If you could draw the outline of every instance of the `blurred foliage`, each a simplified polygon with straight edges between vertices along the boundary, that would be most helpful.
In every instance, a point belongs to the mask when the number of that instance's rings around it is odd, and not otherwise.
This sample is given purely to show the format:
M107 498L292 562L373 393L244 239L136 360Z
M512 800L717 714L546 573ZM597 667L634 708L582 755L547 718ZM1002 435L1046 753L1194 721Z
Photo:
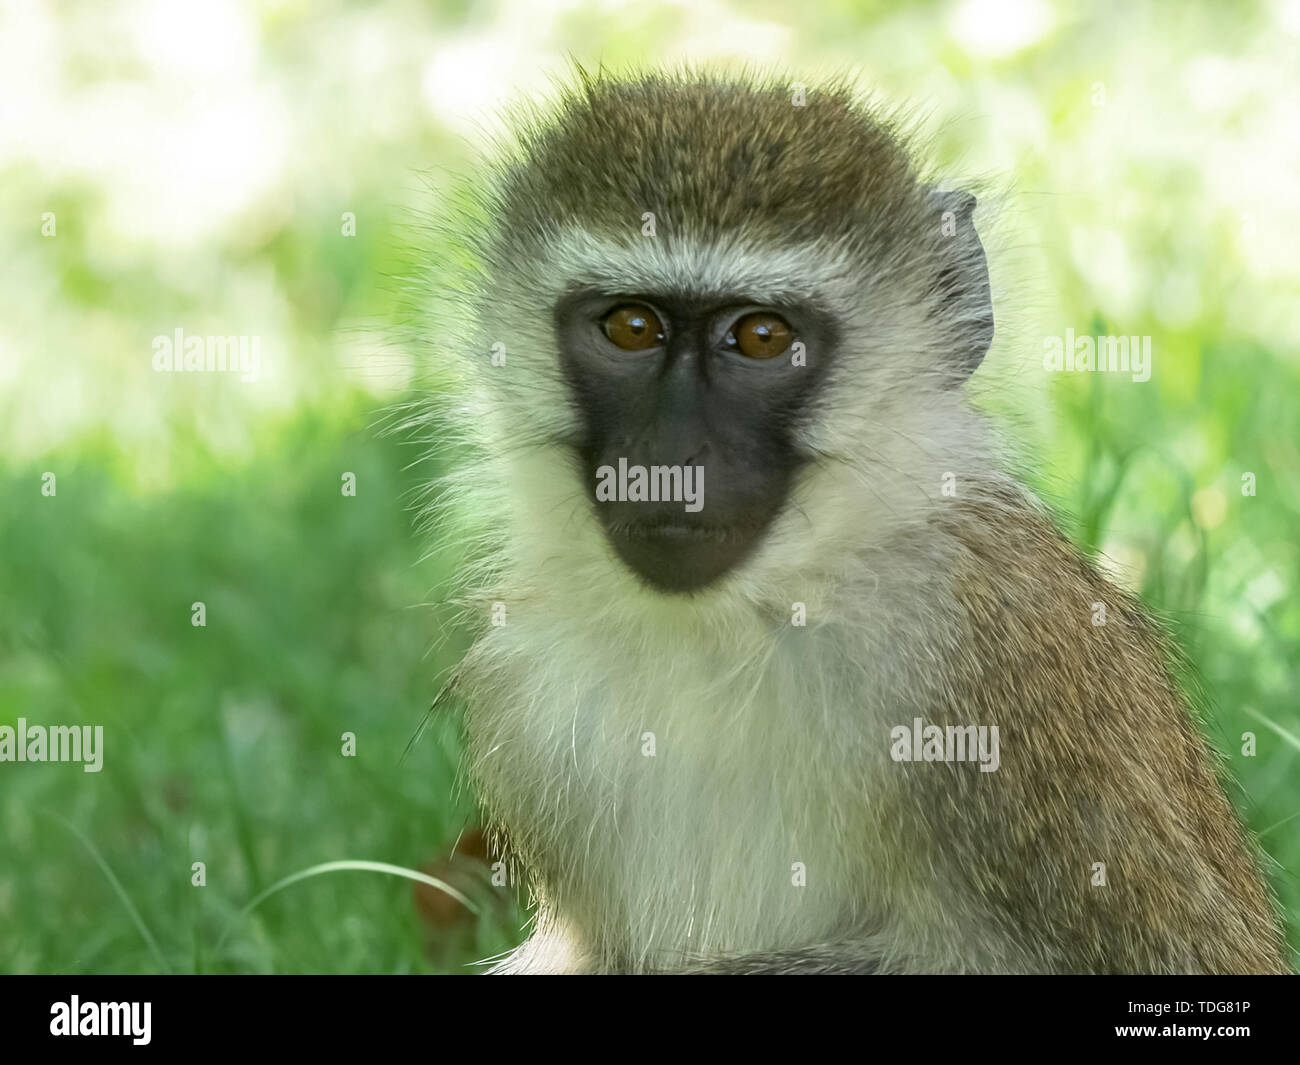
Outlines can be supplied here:
M1079 543L1167 620L1204 690L1208 730L1241 787L1233 797L1271 856L1294 936L1300 908L1300 551L1300 205L1292 191L1300 165L1300 4L977 0L913 3L629 2L230 3L11 4L0 17L0 354L0 722L103 723L109 747L99 775L72 766L0 765L0 971L420 971L456 968L514 943L525 915L511 898L468 923L437 919L410 882L354 871L299 882L244 914L256 893L305 866L348 857L433 869L474 817L473 799L456 786L460 731L454 712L439 716L403 756L462 641L439 604L451 560L419 543L409 505L433 471L405 441L372 428L415 390L416 362L444 357L395 342L411 265L456 254L420 226L472 172L473 153L503 100L545 92L569 64L691 62L787 68L795 81L847 70L886 100L910 105L940 169L975 180L1000 312L999 341L973 388L1021 446L1033 481ZM153 372L151 341L181 326L189 335L258 335L270 367L263 379ZM1043 372L1042 342L1066 331L1154 337L1153 378ZM207 603L207 628L190 626L192 602ZM357 758L340 756L342 732L357 733ZM209 886L190 887L191 863L202 860ZM339 493L345 471L357 473L357 497ZM1241 756L1244 731L1259 735L1256 756ZM42 473L57 474L57 496L41 495Z

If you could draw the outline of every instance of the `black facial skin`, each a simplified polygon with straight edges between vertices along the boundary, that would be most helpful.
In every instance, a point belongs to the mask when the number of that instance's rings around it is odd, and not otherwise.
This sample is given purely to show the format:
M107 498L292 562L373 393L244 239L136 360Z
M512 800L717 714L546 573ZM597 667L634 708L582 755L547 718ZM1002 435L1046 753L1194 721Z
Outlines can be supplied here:
M741 298L704 300L683 294L578 292L569 294L556 308L555 321L561 361L584 429L576 448L579 471L607 536L621 559L649 585L665 593L686 593L705 588L748 556L785 502L795 473L808 458L796 452L793 429L808 413L831 357L835 335L829 317L808 306L756 305ZM703 508L687 512L683 501L596 501L597 470L604 465L617 469L621 457L631 466L703 466ZM769 359L751 359L725 342L729 329L745 315L761 311L781 315L794 330L790 349ZM605 333L603 321L610 312L632 303L653 309L663 326L664 340L640 351L620 348ZM803 365L792 365L792 355L798 342L804 344Z

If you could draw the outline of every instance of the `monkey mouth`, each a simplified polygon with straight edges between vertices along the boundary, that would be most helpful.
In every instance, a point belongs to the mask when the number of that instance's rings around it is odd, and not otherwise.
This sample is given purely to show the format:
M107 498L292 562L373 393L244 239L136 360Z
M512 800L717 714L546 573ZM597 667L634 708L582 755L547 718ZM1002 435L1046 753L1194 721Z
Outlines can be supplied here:
M617 535L642 539L661 539L673 541L712 540L723 542L736 536L738 531L732 527L711 525L692 525L685 522L661 521L659 522L622 525L610 531Z
M664 593L686 593L701 590L721 577L747 557L759 539L764 525L724 525L661 518L657 520L614 522L606 525L606 534L618 557L648 585Z

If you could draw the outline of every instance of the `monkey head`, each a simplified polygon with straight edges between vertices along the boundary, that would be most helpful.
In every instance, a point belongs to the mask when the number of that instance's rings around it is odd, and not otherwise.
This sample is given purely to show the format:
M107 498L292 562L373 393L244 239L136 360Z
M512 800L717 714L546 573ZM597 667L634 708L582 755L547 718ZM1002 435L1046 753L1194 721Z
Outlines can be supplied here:
M837 87L797 97L784 87L711 77L653 75L627 80L584 78L548 116L525 123L487 196L490 218L478 247L487 282L477 313L481 346L503 343L509 357L487 374L496 446L516 464L514 483L533 482L537 498L514 503L532 549L619 565L655 594L700 592L721 583L745 561L765 553L768 572L849 523L861 528L908 511L907 493L923 478L939 484L940 469L960 444L958 387L982 360L993 335L986 259L972 223L973 196L939 191L921 178L898 131ZM845 494L859 505L822 513ZM517 465L538 459L531 476Z

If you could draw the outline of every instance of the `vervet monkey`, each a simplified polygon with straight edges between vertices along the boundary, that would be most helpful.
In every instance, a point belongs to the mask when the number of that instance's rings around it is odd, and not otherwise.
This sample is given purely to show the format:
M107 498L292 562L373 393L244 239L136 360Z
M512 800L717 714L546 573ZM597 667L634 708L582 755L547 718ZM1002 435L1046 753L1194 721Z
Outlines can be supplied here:
M534 880L538 909L533 935L498 971L1273 973L1286 971L1276 909L1169 666L1166 643L1137 602L1102 578L1001 465L992 435L962 389L991 344L994 312L970 194L940 191L920 169L901 132L840 86L806 91L723 75L581 76L551 113L524 122L496 168L472 249L479 272L462 413L481 454L453 481L455 496L488 520L465 596L483 629L454 680L465 702L470 765L489 815Z

